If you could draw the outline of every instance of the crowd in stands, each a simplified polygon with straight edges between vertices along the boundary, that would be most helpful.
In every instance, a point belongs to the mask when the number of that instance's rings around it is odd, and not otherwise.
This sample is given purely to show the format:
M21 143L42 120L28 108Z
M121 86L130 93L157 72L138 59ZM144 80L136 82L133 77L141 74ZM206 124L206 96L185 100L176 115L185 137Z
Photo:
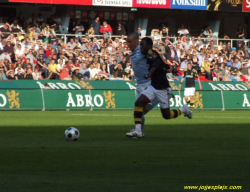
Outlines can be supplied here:
M46 24L41 14L36 15L32 14L29 22L25 22L21 14L11 22L3 22L0 18L0 80L18 80L27 79L40 80L45 79L78 80L135 80L133 71L130 60L130 51L126 43L126 30L122 23L118 21L117 30L117 36L112 36L113 29L106 21L100 22L98 15L95 20L91 23L90 28L86 31L79 18L74 22L72 30L75 33L69 37L66 44L62 36L56 34L68 34L68 29L62 25L61 21L56 14L51 16ZM239 40L235 49L231 46L231 41L219 41L218 45L210 26L206 26L202 31L201 36L195 37L190 34L183 24L177 32L178 36L175 40L167 35L169 27L166 21L162 21L159 25L159 29L153 29L151 33L151 37L154 43L154 49L161 54L166 63L172 66L173 72L167 74L169 81L180 80L183 70L187 68L187 63L192 63L193 67L199 72L201 80L220 81L250 81L250 52L242 40L244 37L244 31L237 31ZM141 30L139 26L137 33L142 39Z

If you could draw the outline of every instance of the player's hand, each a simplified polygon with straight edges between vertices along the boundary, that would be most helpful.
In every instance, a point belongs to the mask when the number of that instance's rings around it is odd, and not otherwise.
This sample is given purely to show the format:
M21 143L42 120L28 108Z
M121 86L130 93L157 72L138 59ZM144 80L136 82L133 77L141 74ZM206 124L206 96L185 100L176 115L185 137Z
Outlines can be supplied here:
M181 90L181 88L182 84L179 84L179 90Z
M203 90L202 86L201 88L200 86L200 90Z

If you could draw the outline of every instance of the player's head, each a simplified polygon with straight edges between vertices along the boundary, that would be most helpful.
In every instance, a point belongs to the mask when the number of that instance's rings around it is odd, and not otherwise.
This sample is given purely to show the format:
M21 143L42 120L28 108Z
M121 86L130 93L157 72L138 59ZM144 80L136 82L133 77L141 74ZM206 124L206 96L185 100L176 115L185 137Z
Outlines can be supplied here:
M188 70L190 70L192 69L192 64L190 62L187 64Z
M137 33L133 33L129 34L126 41L128 46L132 52L133 51L134 51L139 44L139 37Z
M141 52L141 53L146 54L147 54L147 53L151 48L152 50L153 43L152 39L148 37L146 37L142 39L140 44Z

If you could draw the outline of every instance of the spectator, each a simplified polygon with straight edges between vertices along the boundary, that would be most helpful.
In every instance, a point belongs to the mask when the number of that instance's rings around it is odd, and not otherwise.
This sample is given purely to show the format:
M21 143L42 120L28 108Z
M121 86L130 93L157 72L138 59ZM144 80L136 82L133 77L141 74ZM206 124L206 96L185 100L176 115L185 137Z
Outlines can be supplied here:
M162 54L164 55L165 53L165 48L163 44L163 41L160 41L158 46L159 50L161 53Z
M186 51L190 49L190 46L192 46L192 43L191 43L189 38L187 38L186 42L184 44L184 48Z
M90 64L90 66L88 70L89 70L90 74L90 79L93 80L97 79L99 71L96 67L95 69L93 64Z
M26 57L27 61L31 64L33 69L34 69L36 64L34 63L38 60L34 57L33 52L33 51L34 50L30 49L27 54Z
M107 34L107 38L111 38L112 33L113 31L110 25L105 21L104 20L103 24L100 29L100 32L104 34L105 32Z
M64 27L60 21L58 24L58 29L61 35L62 34L68 34L68 30L65 26Z
M84 78L83 74L79 72L79 68L75 68L72 74L72 79L75 80L83 80Z
M88 32L87 32L89 36L93 38L94 34L95 36L95 31L93 26L92 24L88 30Z
M238 58L237 58L234 60L236 61L232 63L234 64L235 63L235 66L232 66L233 69L234 67L238 69L239 69L241 68L241 64Z
M196 45L200 46L199 47L200 49L203 44L203 40L202 42L201 36L198 36L196 41Z
M123 58L122 58L120 53L118 52L116 52L115 59L118 63L123 62ZM126 61L126 58L125 59Z
M9 36L8 32L9 34L12 30L12 29L9 23L7 22L3 25L4 26L0 28L0 31L6 34L2 35L7 38Z
M128 79L131 79L131 73L132 69L131 64L130 62L127 62L127 64L125 68L124 69L124 77Z
M94 29L94 33L95 35L99 35L99 34L101 27L100 18L98 15L93 22L92 20L92 25Z
M232 52L231 42L227 42L226 48L226 52L227 50L229 54L230 53Z
M5 73L5 71L4 67L0 67L0 80L7 80Z
M184 24L181 24L181 28L179 28L177 34L178 32L178 35L182 37L183 36L187 36L189 33L188 29L185 28Z
M35 79L32 74L32 69L30 68L28 68L26 73L24 75L24 79L29 80L35 80Z
M119 43L120 41L122 48L124 45L125 42L126 44L125 36L123 35L122 34L119 40Z
M139 37L141 37L142 36L141 31L141 27L138 27L137 32L136 32Z
M15 33L21 32L22 31L18 28L18 24L13 24L12 28L12 32Z
M70 74L69 73L69 69L65 66L67 65L63 65L63 68L60 70L59 75L61 80L71 80Z
M33 79L36 80L42 80L43 79L40 72L39 73L38 68L35 68L34 72L32 72Z
M216 77L216 81L221 81L222 79L222 73L219 67L217 66L219 65L215 65L215 67L213 71Z
M8 62L11 62L11 58L10 55L9 55L7 50L5 49L4 49L2 54L0 56L0 60L5 60L6 59L10 61Z
M123 26L121 22L118 22L117 31L117 35L125 35L126 33L125 27Z
M52 59L51 62L48 67L49 71L50 74L48 78L50 79L52 76L55 76L55 79L60 79L59 72L58 74L57 68L57 64L56 64L54 59Z
M213 32L210 32L208 37L206 39L214 42L215 43L216 38L214 36Z
M208 80L212 80L212 74L210 69L211 65L212 58L211 60L211 58L209 59L206 57L203 63L202 62L201 73L205 75Z
M23 50L20 44L19 44L14 47L15 52L14 50L15 55L15 59L16 61L18 57L23 57L24 55L24 48Z
M37 21L39 25L43 25L41 24L45 21L44 20L41 13L38 13Z
M168 46L166 46L166 51L165 55L166 59L171 60L179 61L178 60L178 58L177 53L172 44Z
M161 31L163 28L169 28L169 25L167 21L166 22L166 18L161 18L163 19L159 22L158 26Z
M244 30L242 27L243 26L239 24L236 30L236 38L243 39L245 38L244 35L245 37Z
M161 36L158 29L153 29L151 32L151 37L153 41L154 45L160 41L161 41Z
M57 24L61 23L61 20L55 12L54 16L54 20Z
M193 69L194 69L199 72L200 72L199 61L199 60L196 54L194 54L192 59L192 63Z
M247 68L247 63L243 63L242 66L243 66L240 70L241 74L245 76L247 78L248 78L249 81L250 73L250 69L248 66Z
M244 50L243 46L242 41L240 41L237 43L236 50L236 51L240 51L239 50L243 51Z
M117 78L123 78L123 80L125 76L124 75L124 71L121 64L117 64L114 68L114 77Z
M54 30L57 24L57 21L56 23L54 15L51 15L51 16L48 20L49 29L50 28Z
M40 33L40 29L36 19L33 19L31 23L29 25L27 29L30 33L33 32L31 33L37 32L35 33Z
M184 57L184 60L181 62L180 69L182 71L186 69L187 69L187 64L189 63L187 57Z
M17 73L15 73L15 79L18 80L22 80L24 78L23 75L22 71L20 70L23 68L18 68L17 71ZM23 70L23 72L24 72L24 71Z
M70 42L67 43L67 45L70 49L74 49L75 48L77 44L75 42L73 37L72 39L71 37Z
M119 62L119 64L121 64L123 69L125 69L127 65L127 60L125 56L124 58L123 56L122 61ZM118 60L116 60L117 62L118 63Z
M90 73L88 69L86 64L84 63L81 64L80 72L83 76L84 79L90 79Z
M102 64L101 67L100 71L98 73L98 78L99 80L103 80L108 79L109 75L110 75L108 71L107 65L106 64Z
M80 19L77 19L77 20L74 26L73 27L73 31L75 31L76 37L77 38L80 40L82 35L82 33L84 30L84 26L81 24Z
M208 35L214 31L211 30L211 26L209 25L207 25L202 29L201 36L206 38L206 37L210 36Z
M22 11L21 13L20 11L18 18L17 16L18 24L19 26L23 28L25 27L25 21L23 15Z
M37 59L37 66L39 69L39 70L44 72L44 78L47 78L48 76L48 66L45 61L44 57L41 53L39 56L39 59Z

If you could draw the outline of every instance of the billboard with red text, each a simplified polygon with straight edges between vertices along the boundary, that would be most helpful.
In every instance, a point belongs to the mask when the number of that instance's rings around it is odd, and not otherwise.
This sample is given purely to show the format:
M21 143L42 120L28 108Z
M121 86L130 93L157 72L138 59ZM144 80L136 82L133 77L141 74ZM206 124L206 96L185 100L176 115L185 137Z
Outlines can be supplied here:
M162 8L167 9L165 8L169 9L170 8L171 0L133 0L133 7L137 7L152 8Z
M242 11L245 12L250 12L250 0L243 0L242 5Z

